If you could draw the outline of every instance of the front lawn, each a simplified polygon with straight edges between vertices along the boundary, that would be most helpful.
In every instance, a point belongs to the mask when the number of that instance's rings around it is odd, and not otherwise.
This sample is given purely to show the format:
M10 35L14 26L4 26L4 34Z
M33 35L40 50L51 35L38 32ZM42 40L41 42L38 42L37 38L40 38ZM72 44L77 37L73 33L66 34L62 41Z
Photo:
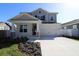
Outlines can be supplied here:
M25 54L19 51L18 46L18 44L13 44L15 45L12 45L9 47L4 48L0 49L0 56L24 56Z
M23 37L21 38L12 39L10 38L0 38L0 56L24 56L25 54L21 52L18 48L18 44L21 42L25 42L29 39L25 37L26 38Z
M24 37L20 38L13 39L13 40L8 38L6 39L0 39L0 56L41 56L42 54L41 55L41 50L40 43L38 42L27 42L28 40L28 38Z

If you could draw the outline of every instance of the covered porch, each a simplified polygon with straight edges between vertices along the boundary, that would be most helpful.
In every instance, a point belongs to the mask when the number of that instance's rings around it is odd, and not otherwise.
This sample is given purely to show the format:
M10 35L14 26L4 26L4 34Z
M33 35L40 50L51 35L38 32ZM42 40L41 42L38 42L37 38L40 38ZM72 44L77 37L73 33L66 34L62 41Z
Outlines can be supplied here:
M35 38L40 37L40 31L39 27L41 22L40 20L36 21L16 21L12 22L15 23L17 27L16 31L17 37L24 37Z
M41 23L41 19L40 21L39 19L34 17L34 16L31 15L26 13L22 13L22 14L17 15L9 20L10 22L16 24L17 28L15 31L18 38L19 37L32 37L30 36L35 37L41 36L40 35L40 29L39 28Z

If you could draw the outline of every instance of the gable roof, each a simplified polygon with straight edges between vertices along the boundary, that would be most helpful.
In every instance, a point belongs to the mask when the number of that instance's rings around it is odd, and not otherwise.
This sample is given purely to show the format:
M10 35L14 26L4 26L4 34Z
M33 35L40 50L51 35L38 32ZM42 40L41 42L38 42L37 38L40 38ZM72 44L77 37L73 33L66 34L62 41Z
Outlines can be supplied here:
M21 21L19 20L24 21L38 21L38 18L33 17L33 16L26 13L22 13L24 14L20 14L10 19L9 21Z
M76 19L71 21L61 24L64 26L73 25L79 23L79 19Z
M32 12L32 13L38 11L42 11L46 13L54 14L58 14L58 12L48 12L47 10L40 8L37 9L33 11Z
M47 13L49 12L41 8L39 8L33 11L32 12L40 11L39 10L44 12Z

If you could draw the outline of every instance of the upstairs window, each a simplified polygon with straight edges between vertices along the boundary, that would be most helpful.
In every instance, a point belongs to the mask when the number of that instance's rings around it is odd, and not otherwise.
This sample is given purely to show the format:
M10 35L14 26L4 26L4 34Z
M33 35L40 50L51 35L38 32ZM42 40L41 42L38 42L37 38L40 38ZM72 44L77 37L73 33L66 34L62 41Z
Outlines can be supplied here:
M53 21L53 17L51 17L51 21Z
M41 20L45 20L45 15L43 15L42 17L41 15Z
M38 12L41 13L41 11Z
M20 25L20 32L27 32L27 25Z

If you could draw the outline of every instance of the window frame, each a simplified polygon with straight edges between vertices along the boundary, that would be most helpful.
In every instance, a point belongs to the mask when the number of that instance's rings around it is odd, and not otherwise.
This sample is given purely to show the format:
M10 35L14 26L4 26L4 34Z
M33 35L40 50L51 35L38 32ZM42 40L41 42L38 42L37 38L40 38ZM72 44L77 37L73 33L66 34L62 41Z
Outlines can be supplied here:
M54 20L53 17L52 15L50 20L53 21Z
M27 32L27 25L20 25L20 32Z
M38 12L41 13L41 11Z
M45 18L45 15L43 15L42 17L41 15L41 20L43 20L44 22Z

